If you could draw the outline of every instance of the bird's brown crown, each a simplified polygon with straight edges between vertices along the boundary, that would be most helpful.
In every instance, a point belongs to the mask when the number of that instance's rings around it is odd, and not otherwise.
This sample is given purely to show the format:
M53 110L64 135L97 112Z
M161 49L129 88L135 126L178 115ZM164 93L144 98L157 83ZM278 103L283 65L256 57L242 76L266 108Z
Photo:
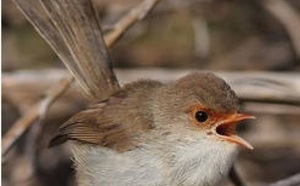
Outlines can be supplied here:
M231 112L235 112L239 110L240 104L239 100L235 93L225 81L212 73L208 72L194 72L180 79L173 84L173 87L170 87L178 96L191 99L192 98L197 99L203 106L219 112L224 112L226 113Z

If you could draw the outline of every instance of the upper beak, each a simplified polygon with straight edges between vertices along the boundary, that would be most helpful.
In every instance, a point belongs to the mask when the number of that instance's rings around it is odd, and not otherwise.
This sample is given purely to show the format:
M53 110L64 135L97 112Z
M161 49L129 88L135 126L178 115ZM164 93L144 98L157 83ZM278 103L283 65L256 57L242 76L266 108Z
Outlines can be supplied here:
M255 117L251 115L239 113L237 113L230 115L230 116L223 120L219 123L218 124L216 128L216 132L219 137L228 141L231 142L235 143L244 147L248 149L254 149L254 147L249 143L245 140L237 135L236 132L236 127L239 122L250 119L255 119Z

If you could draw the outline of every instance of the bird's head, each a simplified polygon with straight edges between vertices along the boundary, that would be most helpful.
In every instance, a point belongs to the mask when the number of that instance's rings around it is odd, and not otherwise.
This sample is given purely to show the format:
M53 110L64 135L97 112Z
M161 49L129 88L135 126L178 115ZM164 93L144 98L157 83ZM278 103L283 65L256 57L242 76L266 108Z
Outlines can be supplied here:
M254 119L254 117L240 112L240 103L238 98L234 92L225 81L211 73L207 72L198 72L196 73L192 73L162 88L156 94L156 99L158 100L155 105L155 117L161 128L167 129L170 133L181 134L183 138L187 138L198 135L208 139L225 142L231 144L236 144L249 149L253 149L252 145L237 135L236 128L239 123L245 120Z

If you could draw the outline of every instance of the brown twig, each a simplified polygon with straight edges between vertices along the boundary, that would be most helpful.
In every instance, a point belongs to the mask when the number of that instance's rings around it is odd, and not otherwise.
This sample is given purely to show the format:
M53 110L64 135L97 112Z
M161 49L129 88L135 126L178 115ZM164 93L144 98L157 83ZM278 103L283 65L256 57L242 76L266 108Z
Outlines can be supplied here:
M2 156L6 154L10 148L14 145L17 140L41 115L45 114L45 112L58 97L63 94L63 93L70 85L73 81L73 80L74 79L69 76L67 78L63 78L59 83L50 88L47 92L47 96L38 103L36 104L30 109L19 119L18 119L5 135L2 140Z
M18 120L13 125L10 130L6 133L2 139L2 156L6 154L8 151L22 135L36 120L47 112L47 110L51 105L69 86L68 82L72 82L74 77L68 76L62 80L63 83L60 82L48 90L52 94L47 94L52 96L47 97L36 104L30 109ZM121 36L128 28L138 21L145 17L149 12L156 4L160 0L145 0L134 8L127 14L116 23L115 29L112 30L109 35L104 37L105 43L106 41L107 46L112 46Z
M105 40L108 46L110 46L115 43L115 41L119 39L123 34L124 33L124 29L128 29L131 26L136 22L144 18L149 12L160 0L144 0L144 1L131 10L113 26L113 30L105 36L104 40Z

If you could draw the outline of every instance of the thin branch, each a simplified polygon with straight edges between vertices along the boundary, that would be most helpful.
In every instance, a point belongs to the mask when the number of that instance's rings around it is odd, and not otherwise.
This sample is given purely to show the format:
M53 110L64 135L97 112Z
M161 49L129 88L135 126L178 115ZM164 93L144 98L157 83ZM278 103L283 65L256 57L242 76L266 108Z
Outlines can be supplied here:
M36 104L23 115L24 116L14 123L10 130L6 133L2 139L2 156L6 154L8 151L15 143L34 122L40 117L45 114L50 106L69 86L69 84L60 82L48 90L53 93L52 95L56 94L56 97L47 97L43 100ZM123 33L131 26L135 23L140 20L148 14L150 10L154 7L159 0L145 0L133 9L116 23L115 29L108 33L109 35L104 38L107 46L112 46ZM62 82L72 82L74 77L69 76L62 80ZM19 3L25 2L21 0L17 2ZM42 12L37 12L38 14ZM48 37L53 37L52 35Z
M290 115L300 115L300 106L283 104L270 103L266 103L260 102L262 103L254 102L244 102L243 107L244 110L255 113L265 113L277 115L289 114Z
M119 39L123 34L124 33L124 29L127 29L135 23L140 20L144 18L153 8L160 0L144 0L144 1L131 10L113 26L113 31L104 36L106 37L104 38L108 46L110 46L115 43L115 41Z
M272 113L276 114L283 109L285 114L291 113L292 114L300 113L300 73L268 72L228 72L214 72L225 79L231 86L242 100L247 103L246 107L250 109L257 107L257 112ZM18 71L11 73L6 73L2 74L2 83L4 87L8 87L2 92L10 97L12 101L20 103L20 95L11 94L14 92L22 85L30 87L35 87L41 90L44 86L44 82L53 82L54 78L50 79L47 77L55 77L56 81L65 71L61 69L45 69L42 71ZM168 82L173 81L193 71L188 69L184 70L167 69L151 68L153 69L145 68L135 69L116 69L116 73L119 79L121 85L140 79L151 79L163 82ZM30 91L23 96L35 94ZM268 108L273 107L272 110Z
M24 114L21 118L17 120L5 135L2 140L2 155L3 157L14 144L19 137L37 120L39 116L45 114L45 112L51 105L60 95L64 93L65 90L70 86L73 81L73 78L69 77L67 78L63 78L60 82L49 89L46 97L38 103L36 104Z

